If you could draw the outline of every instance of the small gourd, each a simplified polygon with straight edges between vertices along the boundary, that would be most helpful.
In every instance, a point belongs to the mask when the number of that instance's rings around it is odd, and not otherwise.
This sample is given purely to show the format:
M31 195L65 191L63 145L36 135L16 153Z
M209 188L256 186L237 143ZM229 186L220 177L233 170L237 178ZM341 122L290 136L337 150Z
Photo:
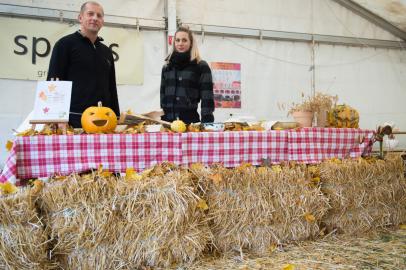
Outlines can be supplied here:
M186 127L185 123L182 121L178 119L178 120L173 121L170 126L172 131L176 132L181 133L185 132L187 128Z
M86 133L110 133L114 131L117 125L117 116L111 108L102 106L102 102L99 101L97 107L93 106L86 109L82 114L81 121L82 127Z
M347 105L343 104L344 105L338 105L334 107L329 111L328 116L328 123L330 127L345 128L358 128L359 126L359 113L353 108Z

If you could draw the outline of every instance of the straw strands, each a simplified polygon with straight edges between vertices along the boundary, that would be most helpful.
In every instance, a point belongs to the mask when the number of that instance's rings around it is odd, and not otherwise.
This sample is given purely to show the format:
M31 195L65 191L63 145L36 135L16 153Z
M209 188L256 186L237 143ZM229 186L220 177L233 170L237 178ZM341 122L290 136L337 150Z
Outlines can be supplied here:
M52 254L66 262L65 269L97 269L108 264L110 270L124 266L134 269L142 265L155 266L168 266L172 264L192 261L199 257L212 237L205 215L197 206L200 199L196 194L190 175L184 170L164 171L160 168L151 170L150 175L141 181L133 179L117 179L111 176L105 177L99 173L93 173L91 177L80 178L74 174L63 182L56 183L45 188L41 199L42 205L48 213L51 236L55 243ZM90 252L95 254L91 256L84 256Z
M35 197L29 189L23 189L18 193L4 197L0 197L0 269L56 269L56 264L49 261L47 256L48 244L48 234L44 231L44 227L35 205Z
M406 221L406 182L404 176L404 163L398 155L396 156L388 156L386 160L364 159L325 162L321 164L320 171L323 192L329 199L332 210L323 218L323 222L329 230L336 230L340 233L359 235L372 229L381 228L392 225L396 225Z
M207 214L210 220L210 227L214 235L213 245L218 250L222 252L236 251L240 252L247 250L257 253L266 253L275 246L286 242L310 239L316 237L319 233L318 223L329 208L327 200L318 188L311 186L306 173L305 166L290 167L275 166L271 168L263 167L256 168L246 164L236 169L226 169L220 166L215 167L210 171L206 171L206 175L195 169L196 173L200 178L200 182L208 204L208 210Z
M388 156L386 160L367 159L345 160L329 160L317 166L292 163L267 167L254 167L247 163L231 170L218 165L207 167L195 163L188 168L180 168L168 163L163 163L139 174L130 169L121 177L101 169L87 174L56 178L45 184L34 181L32 189L22 189L14 195L0 197L0 269L53 269L56 265L63 269L141 269L145 267L169 269L173 264L191 265L205 254L217 254L226 255L238 253L239 260L244 261L247 254L267 255L282 251L293 243L306 247L304 240L316 240L328 232L335 232L353 236L406 222L406 182L404 176L404 165L399 156ZM319 240L318 245L328 248L330 244Z

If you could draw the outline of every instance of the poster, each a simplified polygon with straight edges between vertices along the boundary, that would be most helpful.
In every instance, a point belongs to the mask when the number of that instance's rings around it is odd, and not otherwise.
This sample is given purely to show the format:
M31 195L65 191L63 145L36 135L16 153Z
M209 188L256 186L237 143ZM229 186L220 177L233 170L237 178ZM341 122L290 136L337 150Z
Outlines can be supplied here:
M41 121L68 122L69 118L72 82L70 81L39 81L37 85L33 115L31 120L37 121Z
M241 108L241 64L239 63L212 62L210 64L212 72L213 82L214 86L213 86L215 106L217 108Z

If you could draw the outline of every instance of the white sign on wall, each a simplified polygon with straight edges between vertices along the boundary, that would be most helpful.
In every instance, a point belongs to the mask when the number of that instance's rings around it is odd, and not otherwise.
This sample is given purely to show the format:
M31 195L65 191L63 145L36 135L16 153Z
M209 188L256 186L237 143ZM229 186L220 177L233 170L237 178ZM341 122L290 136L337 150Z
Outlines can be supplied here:
M34 80L45 80L47 76L47 72L52 51L53 46L57 40L66 35L71 34L78 30L80 26L51 21L44 21L31 19L0 17L0 34L1 38L0 47L0 58L2 62L0 66L0 78L11 79ZM99 35L104 39L103 43L111 49L115 62L116 78L117 84L133 84L142 85L144 76L143 69L143 39L141 33L135 29L129 29L104 26Z

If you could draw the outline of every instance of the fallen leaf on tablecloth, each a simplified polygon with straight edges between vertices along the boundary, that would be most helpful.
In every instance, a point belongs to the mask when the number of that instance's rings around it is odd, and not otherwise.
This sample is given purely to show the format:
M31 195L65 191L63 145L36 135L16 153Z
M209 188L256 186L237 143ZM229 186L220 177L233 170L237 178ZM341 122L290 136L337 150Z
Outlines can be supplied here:
M209 179L213 181L213 183L217 186L221 185L220 184L223 180L221 174L212 174L214 175L210 175L209 178Z
M128 180L135 180L137 181L142 179L142 176L137 173L134 169L135 168L127 168L126 171L125 179Z
M209 209L209 208L205 200L201 199L198 201L198 202L196 207L200 209L205 210Z
M28 129L23 131L16 134L16 136L32 136L36 134L36 131L34 129L30 128Z
M9 140L7 140L6 145L6 149L8 152L11 151L13 144L13 142Z
M304 216L307 222L311 223L315 222L316 218L314 217L315 216L309 213L306 213Z
M295 270L295 266L292 264L286 264L288 265L284 265L282 269L283 270Z
M18 190L18 188L13 184L7 181L8 182L2 183L0 183L0 189L3 195L4 194L12 194L17 192Z

